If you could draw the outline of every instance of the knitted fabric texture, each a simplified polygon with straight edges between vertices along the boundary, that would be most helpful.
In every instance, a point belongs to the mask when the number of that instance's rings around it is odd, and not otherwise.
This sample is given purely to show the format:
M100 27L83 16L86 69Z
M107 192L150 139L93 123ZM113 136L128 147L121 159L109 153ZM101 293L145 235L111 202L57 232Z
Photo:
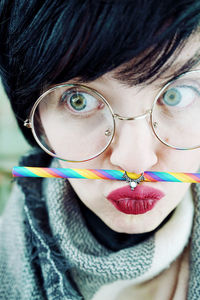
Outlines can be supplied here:
M151 267L154 251L154 237L152 237L138 245L117 252L113 252L101 246L88 230L86 226L78 205L78 198L66 181L58 179L56 183L51 180L45 180L46 184L45 189L47 197L47 202L50 220L50 224L54 234L56 235L59 241L60 248L66 260L70 262L71 268L71 275L85 299L91 299L94 294L102 285L121 279L128 279L140 277Z
M77 197L66 180L58 179L20 178L17 181L20 188L15 189L0 223L0 298L12 300L17 299L27 300L58 299L68 299L72 300L85 299L91 299L96 290L106 283L122 280L142 277L151 269L155 248L155 238L152 237L138 245L117 252L113 252L105 248L97 242L87 229L79 209ZM200 188L194 184L195 211L191 245L190 264L190 278L188 296L187 300L197 300L200 296L199 280L200 268L200 236L199 232L200 216ZM22 161L22 165L43 166L50 164L42 155L34 152Z
M69 261L72 267L71 271L71 275L79 290L86 300L91 299L101 286L117 281L122 280L132 281L133 283L143 282L146 276L150 279L168 267L180 254L186 245L190 233L190 229L186 230L186 239L179 238L181 224L177 224L177 228L172 232L168 225L176 220L178 211L174 214L165 226L169 228L165 233L166 249L164 246L164 252L169 251L168 243L171 243L171 237L174 233L177 244L175 251L171 255L165 252L166 259L159 262L159 268L153 271L153 260L155 257L155 239L158 234L155 235L135 246L115 252L109 250L100 245L88 230L83 217L82 217L78 203L80 201L68 182L59 178L56 183L51 179L45 179L43 183L43 188L49 213L50 226L53 232L59 239L59 246L62 253L66 260ZM185 215L185 227L190 226ZM51 167L56 167L56 161ZM179 206L178 210L183 209Z

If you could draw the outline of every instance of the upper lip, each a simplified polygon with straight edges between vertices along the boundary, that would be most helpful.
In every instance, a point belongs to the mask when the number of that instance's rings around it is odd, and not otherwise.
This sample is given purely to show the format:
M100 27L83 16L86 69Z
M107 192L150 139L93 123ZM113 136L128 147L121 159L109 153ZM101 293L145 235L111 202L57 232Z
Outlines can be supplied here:
M107 195L107 199L113 201L118 201L126 199L139 200L151 199L154 200L160 200L161 198L165 196L165 195L161 190L157 189L147 186L140 184L142 185L138 185L134 190L131 190L130 186L126 186L116 189L112 191Z

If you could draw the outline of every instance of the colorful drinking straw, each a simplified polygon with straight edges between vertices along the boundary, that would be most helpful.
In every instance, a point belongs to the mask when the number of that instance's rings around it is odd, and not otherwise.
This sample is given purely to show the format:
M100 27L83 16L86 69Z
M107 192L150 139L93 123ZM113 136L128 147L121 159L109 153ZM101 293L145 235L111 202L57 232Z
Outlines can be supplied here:
M69 178L90 179L94 179L117 180L125 180L124 175L124 170L117 170L95 169L87 169L65 168L55 168L33 167L14 167L12 173L14 177L41 177L64 178ZM200 173L185 173L163 172L152 172L148 171L144 173L144 181L149 182L165 181L170 182L181 182L200 183ZM132 179L136 179L141 175L139 174L131 173L127 172L127 175Z

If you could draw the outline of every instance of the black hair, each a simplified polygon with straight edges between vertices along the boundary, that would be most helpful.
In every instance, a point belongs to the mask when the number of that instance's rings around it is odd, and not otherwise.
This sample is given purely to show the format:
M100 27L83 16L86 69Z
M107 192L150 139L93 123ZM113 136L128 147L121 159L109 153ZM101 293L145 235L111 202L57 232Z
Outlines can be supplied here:
M151 80L163 70L174 52L182 47L187 39L198 28L200 19L200 1L178 0L70 0L63 1L58 0L0 0L0 73L2 81L11 103L13 110L19 121L20 126L26 138L32 144L36 144L29 129L24 128L22 120L26 119L33 104L40 94L45 85L60 83L78 77L84 82L91 81L120 66L122 67L116 76L125 80L130 84L138 84ZM191 60L190 65L194 64L196 60Z

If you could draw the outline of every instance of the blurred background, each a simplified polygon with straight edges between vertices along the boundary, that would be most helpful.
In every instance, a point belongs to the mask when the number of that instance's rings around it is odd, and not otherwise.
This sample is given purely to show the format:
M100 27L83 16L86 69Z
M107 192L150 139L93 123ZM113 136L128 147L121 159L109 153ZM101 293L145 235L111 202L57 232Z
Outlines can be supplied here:
M18 128L13 114L10 107L9 102L3 89L2 85L0 80L0 215L1 215L7 199L8 199L12 185L12 168L18 164L19 157L29 149L29 147Z

